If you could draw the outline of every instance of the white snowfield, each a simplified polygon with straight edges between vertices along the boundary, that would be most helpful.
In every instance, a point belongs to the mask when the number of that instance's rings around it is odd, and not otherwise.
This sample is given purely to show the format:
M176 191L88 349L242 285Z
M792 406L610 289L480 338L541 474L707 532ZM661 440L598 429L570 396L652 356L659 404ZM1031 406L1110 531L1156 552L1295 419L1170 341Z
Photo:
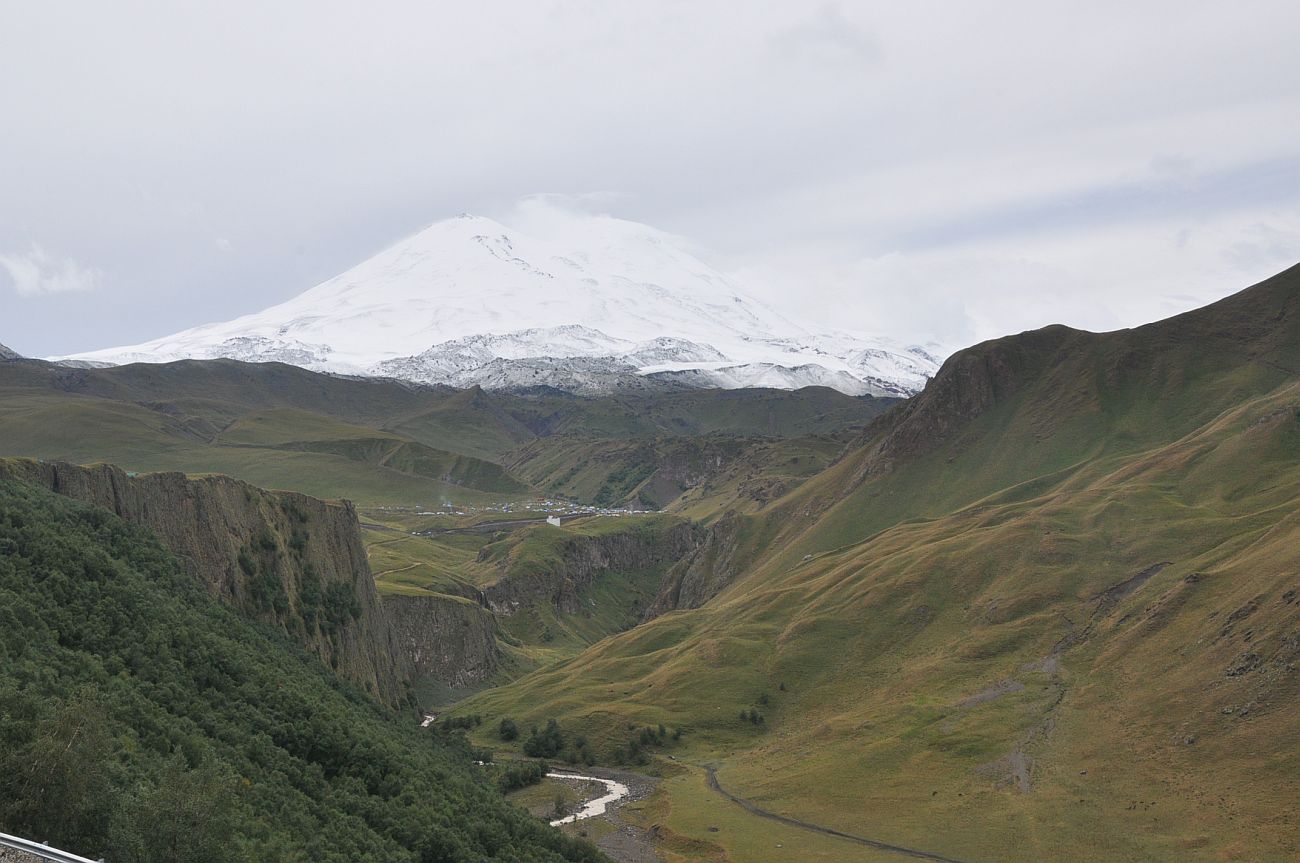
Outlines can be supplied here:
M617 781L603 778L555 772L548 772L546 777L561 780L590 782L603 784L607 790L606 794L586 802L580 810L566 817L550 821L550 826L558 826L601 815L606 811L609 805L627 796L630 792L628 786Z
M670 236L645 225L606 217L583 220L579 235L532 237L489 219L467 215L435 223L346 272L274 307L223 323L205 325L139 345L97 351L53 359L109 364L219 358L285 362L320 371L393 377L417 382L504 388L545 384L578 391L603 392L638 376L667 384L710 388L830 386L850 394L907 394L919 390L939 365L936 350L871 336L811 331L744 294L740 285L677 246Z

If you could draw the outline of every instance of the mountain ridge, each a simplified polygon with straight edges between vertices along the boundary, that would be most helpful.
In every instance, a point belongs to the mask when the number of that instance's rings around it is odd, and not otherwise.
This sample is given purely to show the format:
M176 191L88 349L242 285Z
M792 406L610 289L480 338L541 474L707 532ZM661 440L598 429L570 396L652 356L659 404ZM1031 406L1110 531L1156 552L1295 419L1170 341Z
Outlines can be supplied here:
M1076 357L1091 351L1103 351L1103 366L1098 367L1096 383L1085 384L1090 399L1099 386L1121 386L1144 370L1157 369L1165 389L1182 384L1189 371L1206 365L1205 358L1223 350L1238 354L1237 358L1285 374L1300 375L1300 267L1300 263L1267 279L1206 306L1138 327L1095 333L1058 324L982 342L954 353L945 361L920 394L870 422L857 439L860 446L875 440L877 448L864 471L869 474L887 470L892 461L920 456L956 435L969 423L1023 387L1036 385L1044 374L1059 381L1046 395L1065 402L1058 414L1066 412L1069 400L1083 399L1085 390L1060 384L1066 366L1079 379L1086 379Z

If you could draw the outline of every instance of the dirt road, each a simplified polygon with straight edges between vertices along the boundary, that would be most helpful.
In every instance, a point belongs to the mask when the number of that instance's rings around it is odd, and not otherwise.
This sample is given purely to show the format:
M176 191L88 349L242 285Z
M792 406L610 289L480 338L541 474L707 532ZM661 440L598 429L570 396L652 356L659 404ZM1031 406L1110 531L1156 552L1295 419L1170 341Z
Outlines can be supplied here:
M717 780L716 769L712 767L705 767L710 788L752 814L793 827L819 833L852 842L875 849L923 860L938 861L938 863L968 863L950 857L858 836L774 813L759 807L747 800L734 795L722 788Z

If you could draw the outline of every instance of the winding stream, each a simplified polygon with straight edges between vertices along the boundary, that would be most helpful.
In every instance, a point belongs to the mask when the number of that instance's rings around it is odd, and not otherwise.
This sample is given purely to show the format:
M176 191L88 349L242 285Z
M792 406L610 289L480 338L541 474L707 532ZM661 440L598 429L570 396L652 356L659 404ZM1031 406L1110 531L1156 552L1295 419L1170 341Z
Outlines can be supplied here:
M628 796L630 792L628 786L618 781L597 777L555 772L550 772L545 775L553 779L583 782L593 782L603 784L608 792L604 795L588 801L576 812L563 818L550 821L550 826L557 826L601 815L605 813L609 805Z

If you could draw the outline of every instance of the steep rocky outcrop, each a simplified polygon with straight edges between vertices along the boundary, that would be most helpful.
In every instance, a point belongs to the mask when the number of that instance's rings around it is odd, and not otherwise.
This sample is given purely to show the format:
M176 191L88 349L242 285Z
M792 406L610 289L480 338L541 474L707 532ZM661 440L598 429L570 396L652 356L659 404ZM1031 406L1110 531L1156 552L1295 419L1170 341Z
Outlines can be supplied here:
M534 528L521 537L486 546L480 554L480 560L496 560L502 572L501 579L483 591L488 605L497 614L511 615L527 605L548 602L564 613L577 613L582 610L579 592L607 573L636 571L673 564L692 552L700 540L697 529L685 520L659 525L637 525L628 530L595 535L587 535L546 527Z
M1048 437L1072 416L1103 412L1117 399L1138 398L1150 401L1175 396L1198 377L1245 363L1256 377L1283 381L1300 371L1300 268L1300 264L1249 288L1210 305L1171 318L1131 329L1098 334L1055 325L973 345L950 356L918 395L875 419L844 455L860 462L853 485L946 446L960 450L975 420L1001 404L1021 399L1019 422L1032 422L1039 437ZM1187 431L1207 417L1189 412L1179 419Z
M1015 336L983 343L956 353L945 362L920 395L897 406L869 425L858 442L868 446L863 474L887 473L896 463L924 455L957 435L976 418L1023 387L1025 381L1050 363L1050 358L1074 339L1088 339L1092 335L1061 326L1053 326Z
M382 605L389 622L397 649L410 665L416 678L431 677L452 686L463 686L480 682L491 676L500 665L501 657L496 619L490 611L479 603L460 597L438 594L420 595L390 594L383 596Z
M16 352L2 344L0 344L0 362L22 359L22 356Z
M292 492L270 492L224 476L189 478L179 472L133 476L111 465L86 466L0 459L0 477L26 482L109 510L154 532L214 597L289 634L347 679L389 704L403 700L412 671L410 660L399 648L377 594L363 546L355 511L349 502L327 502Z
M665 574L655 599L644 615L644 621L673 610L699 607L712 598L733 581L738 572L737 551L739 544L741 520L734 511L729 511L704 533L703 539L689 555L680 560Z

